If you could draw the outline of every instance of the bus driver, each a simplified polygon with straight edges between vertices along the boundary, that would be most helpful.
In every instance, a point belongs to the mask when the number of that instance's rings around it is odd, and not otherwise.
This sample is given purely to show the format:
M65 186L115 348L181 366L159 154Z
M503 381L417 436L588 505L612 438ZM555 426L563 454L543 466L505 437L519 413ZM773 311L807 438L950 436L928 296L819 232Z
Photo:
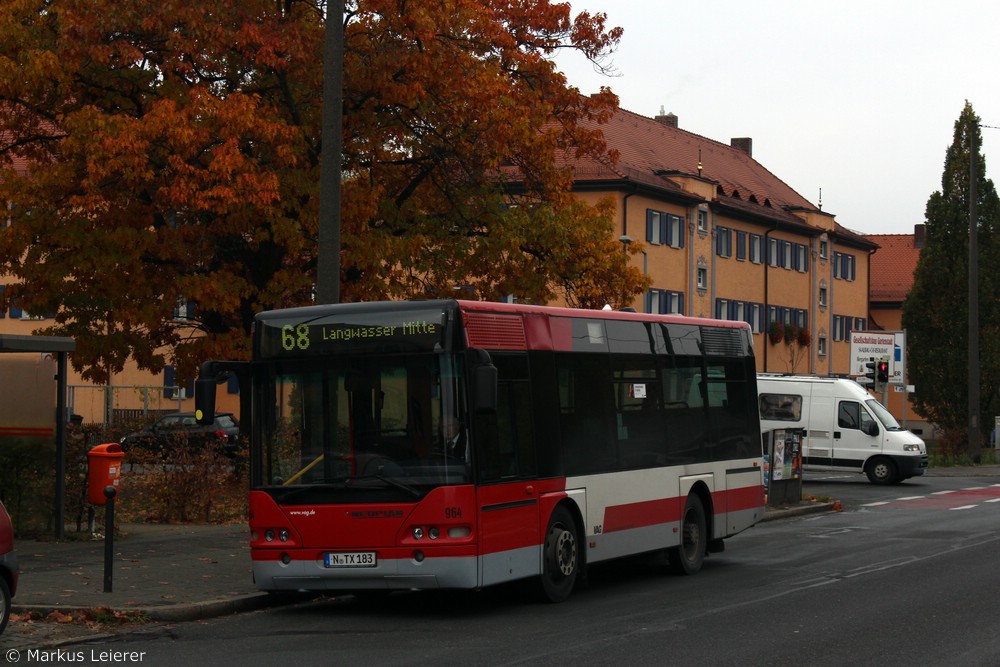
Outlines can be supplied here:
M447 456L467 462L469 461L468 452L468 446L466 434L459 421L455 416L445 416L442 422L442 431L444 446L444 451Z

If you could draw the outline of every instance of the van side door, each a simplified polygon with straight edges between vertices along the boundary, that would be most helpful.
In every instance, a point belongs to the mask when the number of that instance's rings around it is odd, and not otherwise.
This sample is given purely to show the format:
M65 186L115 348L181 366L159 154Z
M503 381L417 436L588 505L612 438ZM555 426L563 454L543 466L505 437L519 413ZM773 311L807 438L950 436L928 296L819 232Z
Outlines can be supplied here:
M880 451L881 447L880 429L878 422L861 402L853 400L843 399L838 401L837 420L834 431L833 462L835 467L860 472L867 458Z

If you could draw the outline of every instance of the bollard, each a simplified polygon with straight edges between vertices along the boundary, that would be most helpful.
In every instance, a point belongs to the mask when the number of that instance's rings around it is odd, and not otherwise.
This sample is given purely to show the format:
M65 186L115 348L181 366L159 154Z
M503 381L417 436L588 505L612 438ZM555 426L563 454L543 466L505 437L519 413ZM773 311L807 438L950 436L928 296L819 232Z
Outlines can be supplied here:
M106 499L105 506L106 511L105 522L104 586L104 592L108 593L112 592L113 557L114 515L116 488L109 485L104 488L104 495Z

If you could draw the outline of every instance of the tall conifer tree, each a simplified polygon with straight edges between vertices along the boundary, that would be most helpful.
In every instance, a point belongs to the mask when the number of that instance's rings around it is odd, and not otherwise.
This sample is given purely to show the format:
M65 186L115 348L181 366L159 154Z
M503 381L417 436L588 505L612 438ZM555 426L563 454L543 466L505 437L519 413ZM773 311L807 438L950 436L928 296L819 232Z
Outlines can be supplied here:
M955 125L953 144L947 149L941 188L929 197L926 208L926 239L914 276L913 286L903 306L903 325L907 332L908 359L907 365L908 381L916 386L914 405L923 416L947 431L963 434L968 422L968 306L971 138L975 137L975 146L981 146L979 119L967 101ZM1000 203L993 182L985 178L985 159L978 149L973 157L976 161L979 319L980 333L980 420L982 432L988 433L1000 406L997 394L997 380L1000 376L1000 341L996 334L1000 328L1000 286L996 274L1000 252L997 235L1000 224ZM966 443L970 454L977 457L980 443Z

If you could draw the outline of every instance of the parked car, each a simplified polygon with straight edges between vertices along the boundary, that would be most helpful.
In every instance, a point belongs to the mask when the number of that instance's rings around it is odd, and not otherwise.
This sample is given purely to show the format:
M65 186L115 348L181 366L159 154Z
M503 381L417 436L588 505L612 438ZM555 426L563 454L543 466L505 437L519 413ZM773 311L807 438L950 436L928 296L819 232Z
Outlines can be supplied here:
M8 625L12 604L12 600L16 593L19 575L17 554L14 548L12 523L4 505L0 501L0 635Z
M195 448L215 444L221 444L227 454L233 455L238 451L240 437L238 420L230 413L217 413L212 425L203 425L198 423L193 413L180 412L166 415L139 431L128 434L121 438L120 444L124 452L139 449L150 451L169 451L185 444Z

